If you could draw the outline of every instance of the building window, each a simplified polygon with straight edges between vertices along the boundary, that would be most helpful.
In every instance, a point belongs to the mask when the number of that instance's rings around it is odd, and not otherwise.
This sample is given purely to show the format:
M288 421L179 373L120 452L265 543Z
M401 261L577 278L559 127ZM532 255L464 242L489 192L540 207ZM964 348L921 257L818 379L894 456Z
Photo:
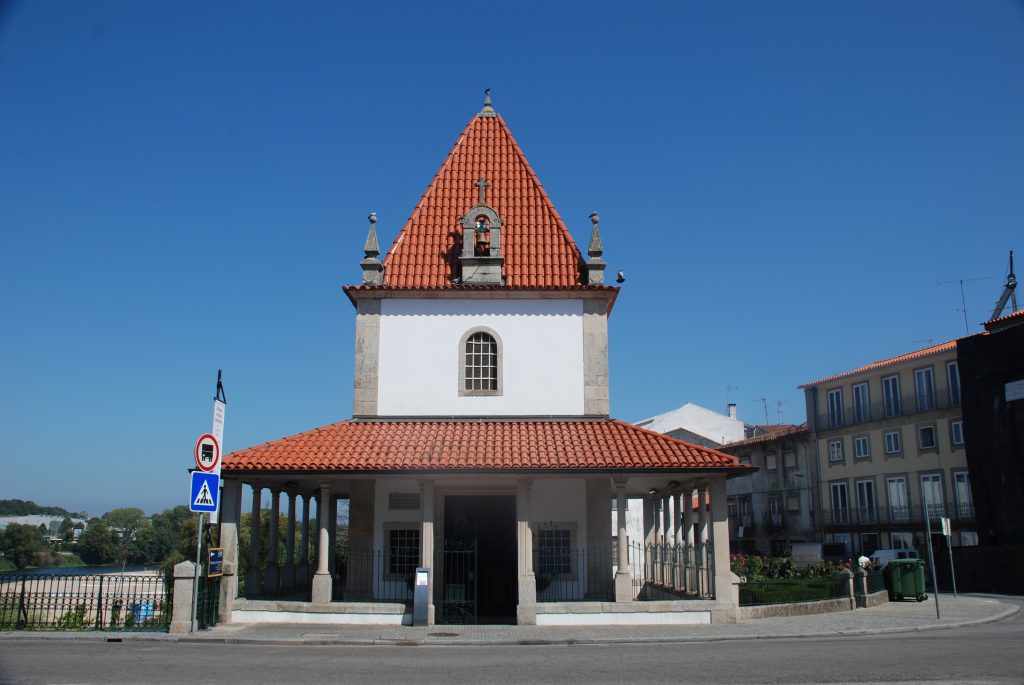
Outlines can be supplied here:
M502 347L500 339L493 330L482 328L474 328L467 332L460 341L459 356L460 381L458 394L466 396L502 395Z
M835 482L830 485L832 512L832 522L835 524L846 524L850 522L847 486L846 482Z
M775 452L769 452L765 454L765 466L766 470L777 470L777 457Z
M883 379L884 411L886 418L896 417L902 415L902 409L900 383L898 374Z
M843 447L842 440L832 440L828 442L830 462L843 462Z
M388 545L386 550L387 556L385 563L387 580L394 580L403 579L413 575L419 563L420 551L420 529L410 527L400 527L401 524L387 524L386 529Z
M866 436L854 436L855 457L858 459L865 459L870 456L869 443L869 438Z
M946 364L949 399L951 405L955 406L961 404L961 394L958 364L955 360Z
M799 494L787 494L786 499L786 508L788 512L799 512L800 508L800 501Z
M899 454L901 451L901 433L898 431L891 431L885 433L886 454Z
M957 520L974 520L974 513L973 500L968 471L958 471L954 473L954 484L957 507Z
M976 532L968 531L961 531L960 536L961 546L976 546L979 544L978 535Z
M904 476L892 476L887 479L887 493L889 508L889 517L891 523L907 523L910 519L909 502L907 493L906 480Z
M931 367L924 368L915 370L915 382L917 406L917 411L928 411L936 408L936 402L934 384L934 375Z
M749 453L744 452L739 455L738 458L740 464L751 464L751 458Z
M834 428L843 426L843 412L842 389L835 389L828 392L829 422L830 427Z
M951 422L951 441L953 445L964 445L963 420L959 420Z
M570 529L545 528L537 531L537 572L541 574L556 575L567 575L573 573L572 564L572 537Z
M935 426L923 426L918 429L919 435L919 447L923 450L936 448L935 431Z
M766 522L770 528L775 529L781 528L784 523L784 519L782 511L783 503L780 495L769 495L769 509Z
M796 452L792 450L788 450L783 452L784 464L785 469L795 469L797 465L796 456Z
M913 548L913 533L903 531L889 532L889 547L895 550L908 550Z
M869 389L867 381L853 385L854 419L854 423L862 423L870 420L870 412Z
M861 480L856 482L857 501L858 509L858 522L864 524L876 523L876 504L873 480Z

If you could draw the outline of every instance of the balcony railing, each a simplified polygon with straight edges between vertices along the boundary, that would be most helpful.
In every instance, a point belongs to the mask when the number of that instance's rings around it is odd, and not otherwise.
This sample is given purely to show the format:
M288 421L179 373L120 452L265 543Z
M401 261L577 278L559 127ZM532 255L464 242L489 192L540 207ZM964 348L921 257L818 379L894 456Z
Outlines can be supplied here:
M882 525L887 526L908 525L923 526L925 513L923 506L893 506L889 507L853 507L822 511L825 527L877 526ZM948 517L956 522L965 523L974 521L974 508L972 503L955 504L951 503L940 505L928 505L927 510L933 526L939 526L939 517Z
M940 390L926 395L906 395L892 402L882 401L865 404L855 404L846 408L841 412L830 411L817 415L815 425L818 432L897 417L916 415L924 412L952 408L960 405L960 393L956 388Z
M765 512L763 515L763 525L766 531L777 531L785 529L788 524L787 518L783 512Z
M756 528L753 516L749 514L732 514L729 516L730 528L730 533L733 535L739 535L739 530L742 526L745 535Z

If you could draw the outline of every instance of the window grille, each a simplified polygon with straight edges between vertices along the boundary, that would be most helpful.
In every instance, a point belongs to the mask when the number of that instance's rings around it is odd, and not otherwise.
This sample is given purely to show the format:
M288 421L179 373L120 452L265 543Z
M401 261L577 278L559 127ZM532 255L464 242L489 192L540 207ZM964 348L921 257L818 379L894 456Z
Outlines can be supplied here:
M388 573L395 576L406 576L414 574L419 562L420 538L420 531L415 529L391 529L389 533L389 546Z
M465 390L474 391L498 391L498 362L497 343L490 334L479 332L471 335L466 341L465 360Z
M537 541L538 555L538 572L544 574L572 574L571 541L571 531L556 529L540 529L538 533Z

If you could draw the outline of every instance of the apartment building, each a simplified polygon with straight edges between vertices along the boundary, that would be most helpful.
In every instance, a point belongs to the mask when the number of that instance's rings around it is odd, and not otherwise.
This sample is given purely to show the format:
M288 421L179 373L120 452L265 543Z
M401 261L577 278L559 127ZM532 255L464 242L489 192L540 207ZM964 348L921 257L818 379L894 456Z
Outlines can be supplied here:
M825 541L847 543L852 555L869 554L877 548L923 547L925 539L925 516L929 517L933 531L939 528L941 516L951 520L953 545L976 545L978 540L966 454L964 425L961 409L961 387L955 340L880 361L800 386L805 392L811 448L817 467L818 526ZM941 544L941 534L932 541Z

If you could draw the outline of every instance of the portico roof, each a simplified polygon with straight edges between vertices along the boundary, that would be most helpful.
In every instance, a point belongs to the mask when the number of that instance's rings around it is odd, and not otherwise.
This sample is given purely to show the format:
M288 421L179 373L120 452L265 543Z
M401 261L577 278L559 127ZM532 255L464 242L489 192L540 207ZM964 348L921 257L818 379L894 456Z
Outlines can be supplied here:
M659 434L613 419L399 419L347 420L228 454L223 461L224 474L275 472L352 472L375 473L408 472L556 472L560 471L623 472L650 472L693 471L741 473L754 468L739 463L736 457Z

